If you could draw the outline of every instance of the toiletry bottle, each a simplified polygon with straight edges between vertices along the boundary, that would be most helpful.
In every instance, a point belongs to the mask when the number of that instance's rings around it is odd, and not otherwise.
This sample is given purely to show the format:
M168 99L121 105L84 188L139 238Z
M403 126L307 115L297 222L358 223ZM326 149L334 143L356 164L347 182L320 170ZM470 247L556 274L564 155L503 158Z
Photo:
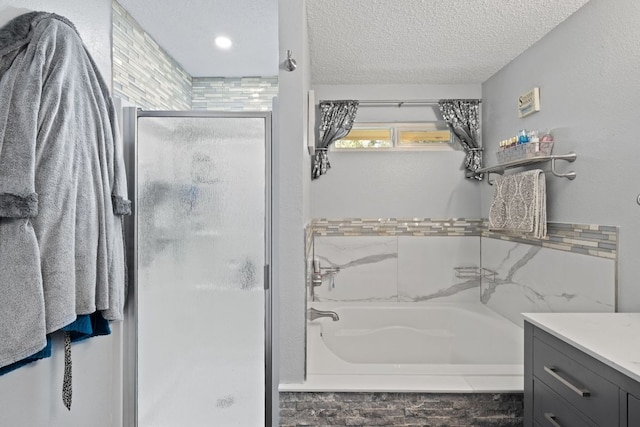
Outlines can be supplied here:
M528 133L526 129L523 129L519 131L518 136L518 144L523 144L529 142Z

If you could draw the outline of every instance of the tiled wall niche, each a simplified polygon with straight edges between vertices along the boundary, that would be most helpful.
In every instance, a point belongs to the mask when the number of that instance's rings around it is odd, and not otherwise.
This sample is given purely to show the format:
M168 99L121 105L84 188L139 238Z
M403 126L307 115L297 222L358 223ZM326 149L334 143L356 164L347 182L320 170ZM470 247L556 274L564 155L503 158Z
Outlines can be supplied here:
M522 324L521 312L611 312L616 310L617 227L579 224L549 223L548 239L540 240L517 235L488 231L486 220L413 218L412 219L314 219L307 228L307 268L310 273L313 258L324 268L340 269L336 274L325 274L322 286L314 288L316 301L396 301L401 302L480 301L517 324Z

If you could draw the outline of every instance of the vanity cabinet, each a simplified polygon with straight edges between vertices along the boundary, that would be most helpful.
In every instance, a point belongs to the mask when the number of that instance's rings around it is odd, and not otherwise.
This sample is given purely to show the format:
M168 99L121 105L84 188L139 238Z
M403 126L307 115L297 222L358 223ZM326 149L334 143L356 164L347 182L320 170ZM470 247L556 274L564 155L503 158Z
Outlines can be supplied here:
M524 398L526 427L581 427L585 426L596 427L640 427L640 383L630 376L599 360L571 343L574 340L564 340L525 320L525 367L524 374L525 394ZM640 336L631 336L628 340L638 340ZM628 342L620 341L619 346L626 346ZM636 357L640 360L640 354Z

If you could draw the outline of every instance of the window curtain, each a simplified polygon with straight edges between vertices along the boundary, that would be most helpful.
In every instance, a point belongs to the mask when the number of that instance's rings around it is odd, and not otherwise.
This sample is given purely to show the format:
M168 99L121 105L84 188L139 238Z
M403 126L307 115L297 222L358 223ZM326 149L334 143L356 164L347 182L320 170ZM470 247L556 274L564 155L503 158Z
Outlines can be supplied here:
M325 174L330 167L327 151L330 144L342 138L348 134L352 127L355 119L359 103L357 100L333 100L331 101L322 101L319 105L321 116L321 122L319 128L319 142L316 148L312 164L312 179L316 179Z
M466 172L465 177L481 181L484 174L475 172L482 167L482 149L479 145L479 132L480 128L479 115L479 100L462 100L444 99L439 101L439 107L444 119L461 144L466 154L464 165Z

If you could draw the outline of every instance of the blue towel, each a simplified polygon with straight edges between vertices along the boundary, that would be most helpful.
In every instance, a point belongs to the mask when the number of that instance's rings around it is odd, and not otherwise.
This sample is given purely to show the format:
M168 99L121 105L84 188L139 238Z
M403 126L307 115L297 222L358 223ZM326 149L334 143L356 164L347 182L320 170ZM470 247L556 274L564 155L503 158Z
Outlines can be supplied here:
M71 337L71 342L77 342L82 341L94 336L110 335L111 331L108 321L104 318L100 312L95 312L88 315L83 315L77 316L76 320L60 330L65 332L69 332ZM12 364L0 368L0 376L8 373L21 367L41 359L50 358L52 351L52 344L51 333L47 337L47 344L43 349L28 357Z
M111 332L109 324L107 320L105 320L101 313L97 312L88 315L84 315L78 316L76 320L70 324L60 329L65 332L69 332L71 337L71 342L79 342L94 336L109 335Z
M47 358L51 356L52 342L50 336L47 336L47 340L46 345L43 349L32 355L26 358L19 361L6 366L0 368L0 376L6 374L23 366L41 359Z

